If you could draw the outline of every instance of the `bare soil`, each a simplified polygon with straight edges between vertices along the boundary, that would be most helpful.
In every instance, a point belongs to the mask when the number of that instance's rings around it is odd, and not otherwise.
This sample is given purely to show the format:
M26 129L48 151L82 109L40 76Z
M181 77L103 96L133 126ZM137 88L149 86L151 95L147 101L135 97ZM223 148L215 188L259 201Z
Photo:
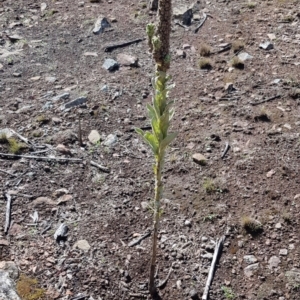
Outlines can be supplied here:
M3 193L10 193L13 198L11 227L7 235L1 237L1 260L15 261L22 273L37 280L46 293L45 299L67 299L84 294L87 299L149 299L147 292L151 237L147 237L137 245L129 247L131 241L151 230L152 214L149 208L153 194L152 153L134 131L135 127L149 127L145 105L151 102L152 88L151 83L154 67L146 40L111 52L103 51L107 45L146 37L145 25L156 20L155 14L147 9L146 1L112 0L95 3L66 0L62 1L45 1L47 8L41 12L42 0L7 1L0 1L0 111L1 129L10 128L29 140L29 147L20 151L21 155L79 158L80 162L0 157L0 177ZM201 299L215 243L226 233L226 239L210 291L210 299L299 299L300 278L292 278L289 271L300 272L299 244L300 158L300 53L299 0L255 1L222 1L210 0L202 7L208 18L195 35L196 19L188 29L172 23L171 45L172 59L170 73L176 86L169 95L175 102L173 128L179 135L168 152L164 172L165 185L159 242L158 280L163 280L172 265L174 269L165 288L160 290L161 299L190 299L190 291L195 290ZM121 52L139 58L139 67L121 67L113 73L102 68L105 58L116 58ZM253 59L246 60L242 69L231 67L236 40ZM199 68L200 51L204 43L210 47L210 71ZM112 27L95 36L92 30L98 15L106 16ZM70 228L64 245L57 244L53 235L62 222ZM87 103L68 110L62 109L63 104L81 96L87 97ZM255 234L247 232L243 225L250 218L261 223L261 229ZM88 139L91 130L97 130L102 138L100 143L92 144ZM202 153L207 159L205 166L195 163L191 157L196 153ZM117 143L106 147L103 141L111 134L117 135ZM6 199L2 196L0 222L5 223ZM89 250L78 249L74 243L85 239L90 246ZM69 100L52 101L53 96L70 93ZM258 46L265 41L271 41L274 49L264 50ZM107 173L90 164L91 160L111 170ZM192 5L192 1L174 1L173 6ZM4 142L0 147L0 153L9 153L9 146ZM36 210L40 219L35 226L31 217ZM64 188L68 196L62 200L57 190ZM225 157L221 157L227 142L231 146ZM83 146L79 141L79 119L81 124ZM227 83L233 83L233 89L224 90ZM225 43L229 43L229 49L222 52ZM187 55L182 59L180 49ZM202 10L197 13L202 18Z

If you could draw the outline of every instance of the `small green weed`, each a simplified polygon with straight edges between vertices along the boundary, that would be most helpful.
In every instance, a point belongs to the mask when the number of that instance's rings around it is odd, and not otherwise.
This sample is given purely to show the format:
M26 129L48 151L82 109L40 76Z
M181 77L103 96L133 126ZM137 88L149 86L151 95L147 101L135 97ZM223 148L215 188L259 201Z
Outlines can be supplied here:
M222 286L221 289L223 292L226 299L235 299L235 295L230 287Z
M212 64L210 60L205 58L201 58L199 61L199 65L200 69L207 70L208 70L212 69Z
M237 69L244 69L244 63L239 57L235 56L232 60L231 62L231 66Z
M3 132L0 136L0 144L5 144L9 142L6 134L4 133Z
M249 233L252 234L256 234L262 231L262 224L258 221L248 216L242 216L241 220L241 224L244 229Z
M213 180L209 178L205 179L203 183L203 187L206 192L206 193L211 194L217 191L216 185L215 184Z
M206 57L210 56L211 52L211 50L210 46L206 44L202 44L200 47L200 55L204 57Z
M16 288L17 292L22 299L23 300L36 300L43 299L45 294L45 290L37 287L38 281L37 283L37 279L33 279L28 277L27 276L22 274L20 277L19 281L17 283Z
M44 115L41 115L37 117L36 120L37 122L41 124L45 124L49 122L51 120L49 118Z
M234 53L238 53L239 52L245 48L245 45L243 41L239 40L235 40L232 44L232 48Z
M206 216L203 218L204 223L205 222L209 221L212 222L219 216L215 214L211 214Z
M253 2L248 2L247 5L248 9L254 9L257 5L257 3Z
M27 148L27 145L26 144L17 142L14 138L9 138L8 140L9 148L9 152L15 154L17 154L21 152L22 150Z

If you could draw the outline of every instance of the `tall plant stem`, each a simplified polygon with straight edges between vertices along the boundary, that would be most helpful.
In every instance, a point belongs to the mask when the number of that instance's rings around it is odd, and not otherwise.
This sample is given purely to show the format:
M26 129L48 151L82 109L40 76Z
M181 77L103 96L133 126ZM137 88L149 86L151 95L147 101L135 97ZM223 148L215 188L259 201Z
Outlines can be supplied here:
M155 283L155 271L157 252L157 245L158 233L159 225L160 209L160 205L162 190L161 172L162 166L162 159L161 155L158 155L155 166L155 186L154 209L154 219L153 230L152 249L151 264L150 268L149 287L150 294L151 294L153 298L157 293L157 291Z

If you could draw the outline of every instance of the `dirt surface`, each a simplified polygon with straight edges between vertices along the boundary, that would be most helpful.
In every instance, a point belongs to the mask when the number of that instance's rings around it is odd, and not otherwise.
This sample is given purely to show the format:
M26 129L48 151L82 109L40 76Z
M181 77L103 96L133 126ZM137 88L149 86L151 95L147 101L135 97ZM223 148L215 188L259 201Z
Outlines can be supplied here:
M103 51L107 45L144 38L146 24L156 19L155 13L149 11L145 1L113 0L95 3L66 0L60 1L31 1L0 1L0 129L10 128L28 140L27 147L18 152L22 155L52 157L45 160L0 156L0 176L2 192L12 194L11 226L6 236L3 231L0 242L1 260L14 261L22 273L37 280L46 293L46 299L70 299L81 294L86 299L147 299L150 240L149 236L133 247L127 244L151 230L152 216L149 206L153 193L152 154L134 131L135 127L149 128L145 106L151 101L153 64L146 40L108 52ZM194 291L201 299L215 244L226 233L226 239L210 291L210 299L300 299L299 219L300 183L299 169L300 153L300 41L299 0L250 1L212 1L195 8L192 24L186 28L172 23L171 45L172 59L170 72L176 85L170 95L176 102L172 129L180 133L167 154L164 176L165 187L159 241L158 280L163 280L173 265L173 271L165 288L160 290L161 299L189 299ZM107 58L118 59L120 53L135 56L139 61L139 67L121 66L112 73L101 66ZM200 54L204 44L209 45L211 70L203 70L199 68ZM96 36L92 31L96 20L102 14L112 25ZM66 240L60 243L55 242L54 233L62 222L69 228ZM252 56L240 69L231 67L232 59L243 52ZM63 105L80 97L86 97L82 105L67 109ZM101 137L100 142L91 143L88 138L91 130L97 130ZM5 223L6 198L2 195L0 222ZM207 162L198 164L192 158L197 152L205 156ZM0 153L10 153L11 145L1 140ZM194 4L190 1L174 1L173 8ZM195 35L194 30L205 12L207 19ZM273 49L265 50L259 47L265 40L273 43ZM221 156L227 143L231 146L222 160ZM55 160L58 156L82 161ZM91 160L110 170L94 167ZM82 146L79 140L79 119L81 124ZM64 100L54 98L65 93ZM34 211L38 213L38 221L34 220ZM15 136L17 143L25 143Z

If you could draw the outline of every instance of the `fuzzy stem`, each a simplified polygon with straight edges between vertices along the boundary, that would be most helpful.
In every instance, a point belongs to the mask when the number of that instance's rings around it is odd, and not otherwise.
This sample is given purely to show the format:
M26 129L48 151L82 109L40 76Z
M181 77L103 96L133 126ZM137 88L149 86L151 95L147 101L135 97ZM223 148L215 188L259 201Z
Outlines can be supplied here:
M162 163L162 155L159 154L155 165L155 171L156 175L155 180L155 186L154 209L154 216L153 231L152 248L151 265L150 269L149 288L150 294L154 297L157 293L157 291L156 286L154 281L155 279L155 271L157 252L157 243L158 235L159 223L160 207L160 203L162 191L162 183L161 179Z

